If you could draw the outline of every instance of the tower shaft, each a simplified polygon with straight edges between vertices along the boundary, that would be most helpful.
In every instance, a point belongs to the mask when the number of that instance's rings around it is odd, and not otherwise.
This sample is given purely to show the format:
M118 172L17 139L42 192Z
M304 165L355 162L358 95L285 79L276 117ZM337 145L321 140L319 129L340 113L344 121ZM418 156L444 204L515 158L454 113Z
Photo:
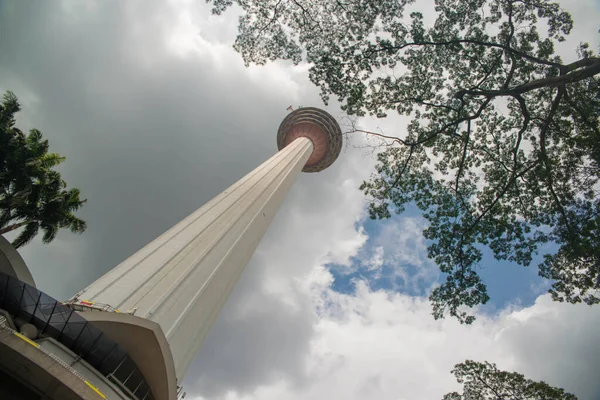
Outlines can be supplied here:
M50 400L76 400L102 398L148 400L177 400L186 396L179 385L228 296L300 171L317 172L329 167L339 155L343 144L341 129L333 117L325 111L311 106L290 112L281 123L276 137L279 152L232 186L66 302L59 302L37 289L23 261L8 243L0 244L0 378L8 380L12 386L8 393L39 395Z
M155 322L162 328L172 352L177 378L182 379L223 305L298 174L302 170L313 151L313 142L305 137L299 137L250 173L79 293L78 298L106 304L118 309Z

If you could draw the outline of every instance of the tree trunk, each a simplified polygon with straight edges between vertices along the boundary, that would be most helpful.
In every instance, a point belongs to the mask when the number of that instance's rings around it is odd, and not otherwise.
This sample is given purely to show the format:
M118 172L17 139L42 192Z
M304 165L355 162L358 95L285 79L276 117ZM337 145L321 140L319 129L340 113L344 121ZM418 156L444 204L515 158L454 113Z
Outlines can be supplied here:
M572 70L581 66L585 67L559 76L537 80L515 88L509 91L515 92L517 94L521 94L536 89L544 87L556 87L562 85L580 81L584 79L592 77L600 73L600 59L594 58L588 59L580 60L566 67Z
M0 229L0 235L2 235L6 233L19 228L27 224L30 221L24 221L26 222L22 222L6 226L6 227Z
M555 87L580 81L594 76L600 74L600 58L589 58L575 62L564 67L563 70L568 71L572 71L562 75L546 78L539 79L510 89L494 90L460 90L456 92L455 97L460 99L466 94L478 96L483 96L489 98L500 96L515 96L523 94L530 91L546 87Z

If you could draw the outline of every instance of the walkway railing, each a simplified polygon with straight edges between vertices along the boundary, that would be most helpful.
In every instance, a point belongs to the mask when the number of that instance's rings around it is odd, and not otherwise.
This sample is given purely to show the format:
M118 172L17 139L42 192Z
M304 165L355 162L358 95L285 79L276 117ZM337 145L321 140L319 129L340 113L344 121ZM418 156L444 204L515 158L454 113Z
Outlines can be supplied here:
M85 379L82 375L63 360L58 357L52 353L42 347L37 343L18 332L17 332L8 326L5 316L0 315L0 329L11 333L26 342L33 347L40 351L67 370L73 375L83 382L95 392L103 399L110 399L102 392L95 386Z

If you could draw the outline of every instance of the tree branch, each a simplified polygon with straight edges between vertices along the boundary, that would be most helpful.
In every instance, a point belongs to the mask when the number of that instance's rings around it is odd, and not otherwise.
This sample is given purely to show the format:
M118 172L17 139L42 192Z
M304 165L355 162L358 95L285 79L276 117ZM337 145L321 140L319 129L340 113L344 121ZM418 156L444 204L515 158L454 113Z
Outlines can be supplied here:
M504 84L503 83L502 89L507 89L513 77L516 67L517 62L515 57L513 53L506 50L505 53L507 53L511 60L511 67ZM508 23L510 29L509 34L506 41L506 46L510 48L510 43L514 35L514 25L512 21L512 16L513 10L512 3L509 3Z
M506 184L499 193L491 204L477 217L472 225L467 229L467 233L471 231L479 222L498 202L504 195L508 190L513 183L519 178L524 175L534 167L540 163L540 159L536 159L536 160L518 174L515 174L516 171L513 171L513 173Z
M431 107L436 108L445 109L451 111L459 111L451 106L441 104L437 104L429 102L421 98L415 97L406 97L401 99L390 101L375 103L371 103L375 106L378 106L392 104L402 103L408 101L412 101L422 105Z
M463 149L461 160L459 164L459 167L456 175L455 186L455 191L458 196L458 189L460 176L461 176L463 171L467 152L470 138L471 130L471 123L470 119L467 123L467 131L465 137L465 143Z
M265 30L277 19L278 15L277 13L279 5L280 5L283 0L279 0L275 6L274 9L273 17L262 27L261 28L256 36L256 37L260 37ZM253 41L256 42L256 41L257 40Z
M512 53L533 62L558 68L565 68L562 64L546 60L533 56L521 51L514 49L509 46L497 43L483 41L471 39L454 39L454 40L435 42L429 41L411 42L403 44L399 46L382 47L380 50L373 50L369 51L369 55L373 53L381 51L400 50L412 46L444 46L462 44L473 44L481 46L498 48Z
M505 400L505 397L499 394L499 393L477 374L472 375L478 379L481 383L495 394L497 398L497 400Z
M388 195L389 191L397 185L402 177L402 176L407 168L410 160L411 160L412 156L413 155L415 146L410 146L410 151L408 156L404 164L400 173L398 173L396 178L392 185L386 187L386 189L383 195L384 199Z
M526 130L530 122L531 118L526 106L524 99L520 96L515 97L520 104L523 116L523 123L521 129L517 132L517 136L513 150L513 165L511 175L506 184L488 207L478 216L465 233L468 233L474 229L482 218L492 209L505 194L513 183L515 183L517 179L524 175L535 166L540 163L538 158L529 166L519 173L517 175L518 159L518 152L522 139L523 134Z
M583 124L593 131L594 131L594 133L600 137L600 131L599 131L597 126L590 122L590 121L586 115L579 109L573 101L567 90L565 90L564 97L567 102L571 107L579 116L582 120Z
M580 60L574 62L570 64L563 66L564 72L565 73L579 69L579 68L592 66L600 61L600 59L595 57L587 57ZM561 73L563 72L562 70Z
M382 139L383 140L390 140L393 142L399 143L406 146L410 146L411 144L397 137L384 135L376 132L364 130L356 128L353 128L351 132L345 132L348 133L364 133L365 135L369 135L378 137Z
M552 174L552 169L545 145L548 130L551 124L551 122L558 108L561 99L565 91L565 86L560 86L552 104L551 109L546 118L540 132L540 149L541 157L547 170L547 180L548 188L557 208L563 219L566 227L570 234L574 236L574 232L571 226L565 210L553 187L554 184Z
M468 90L464 89L456 92L455 97L462 99L463 95L483 96L488 98L502 96L515 96L523 94L530 91L546 87L556 87L580 81L594 76L600 73L600 59L594 59L597 60L583 69L567 73L563 75L552 77L539 79L510 89L492 90Z

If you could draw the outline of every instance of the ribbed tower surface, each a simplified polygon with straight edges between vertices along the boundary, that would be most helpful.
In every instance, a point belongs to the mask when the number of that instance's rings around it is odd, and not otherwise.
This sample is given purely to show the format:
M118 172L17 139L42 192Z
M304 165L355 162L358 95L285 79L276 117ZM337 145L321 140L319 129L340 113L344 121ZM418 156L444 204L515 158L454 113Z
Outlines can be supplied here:
M15 334L4 325L0 331L0 398L5 398L4 374L33 391L14 393L21 400L21 393L43 394L49 400L84 400L105 398L116 399L181 400L181 382L238 279L300 172L318 172L330 166L340 154L342 143L341 129L332 116L323 110L307 106L292 112L280 124L277 139L279 151L245 176L66 302L58 302L38 291L24 263L15 251L9 263L14 276L6 275L4 267L0 268L0 308L6 311L0 318L7 323L18 317L29 325L27 336ZM0 240L0 258L11 255L8 242ZM37 331L44 332L43 342L38 340ZM264 335L273 327L263 326Z
M314 107L303 107L292 112L284 119L280 125L277 136L277 141L278 149L281 150L294 141L297 137L304 137L308 138L312 141L314 148L312 153L302 170L304 172L318 172L330 166L337 158L341 151L343 139L339 125L333 117L325 111Z

